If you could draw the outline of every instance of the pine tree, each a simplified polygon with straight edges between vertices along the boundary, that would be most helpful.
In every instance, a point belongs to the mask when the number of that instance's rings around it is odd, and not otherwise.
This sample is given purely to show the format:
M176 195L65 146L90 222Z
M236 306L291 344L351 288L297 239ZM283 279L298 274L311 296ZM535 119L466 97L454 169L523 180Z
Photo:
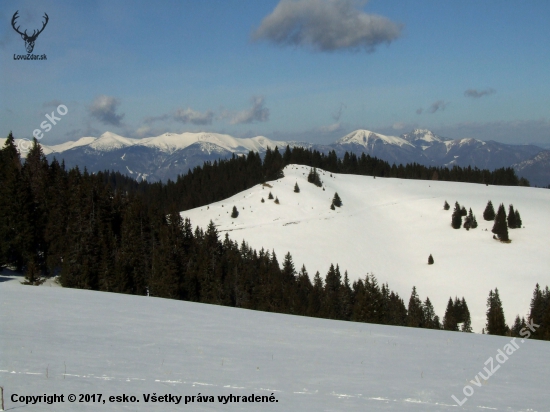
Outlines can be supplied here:
M461 216L465 217L463 216L467 216L467 212L465 206L462 206L460 211L461 215Z
M496 215L495 214L494 208L492 202L489 200L485 209L483 213L483 217L485 219L483 220L490 221L494 220Z
M263 197L261 199L261 203L264 203L265 201Z
M413 288L409 302L407 314L407 326L412 327L424 327L425 322L424 315L424 311L422 303L418 295L415 287L413 285Z
M308 182L309 182L316 185L316 186L321 187L322 185L319 175L315 167L311 169L308 175Z
M516 227L519 228L523 227L522 226L522 222L520 214L518 210L516 208L515 213Z
M273 196L271 192L269 192L268 199L271 200L273 199Z
M333 203L331 203L330 209L333 210L335 210L335 207Z
M450 206L447 202L446 200L444 203L443 209L445 210L449 210L450 208Z
M509 241L507 224L506 219L506 214L505 209L503 203L499 207L497 214L495 218L495 222L493 227L492 232L495 233L499 240L506 242Z
M280 204L278 197L276 197L274 201L275 204Z
M237 218L239 215L239 213L236 207L237 206L233 206L233 209L231 214L231 218Z
M341 207L342 206L342 202L337 192L336 192L333 198L332 204L337 207Z
M452 215L452 220L451 224L454 229L459 229L462 225L462 218L460 206L457 201L456 203L455 201L455 208Z
M508 225L509 229L515 229L517 226L516 218L516 214L515 212L512 204L509 205L509 210L507 220Z
M464 332L471 333L472 331L471 322L471 318L469 310L465 300L463 296L462 298L461 303L462 318L460 320L462 323L461 331Z
M470 207L470 213L469 211L470 217L470 226L473 230L474 229L478 227L478 224L475 215L474 216L472 212Z
M428 260L428 265L430 265L434 264L434 260L431 254L430 253Z
M300 193L300 190L298 185L296 181L294 188L294 192L296 193Z
M456 311L455 308L452 298L450 296L448 303L445 313L443 323L443 328L444 330L453 331L458 331L458 325L457 327L458 322L455 316Z
M514 323L511 329L511 333L512 337L520 337L520 331L526 326L525 324L525 320L520 318L518 314L515 319Z
M506 324L503 310L497 287L494 292L491 290L488 297L487 302L487 311L486 313L487 321L485 330L487 334L504 336L507 332L508 328Z
M435 310L428 296L425 301L423 306L424 326L425 328L434 329L440 329L440 324L439 319L435 313Z

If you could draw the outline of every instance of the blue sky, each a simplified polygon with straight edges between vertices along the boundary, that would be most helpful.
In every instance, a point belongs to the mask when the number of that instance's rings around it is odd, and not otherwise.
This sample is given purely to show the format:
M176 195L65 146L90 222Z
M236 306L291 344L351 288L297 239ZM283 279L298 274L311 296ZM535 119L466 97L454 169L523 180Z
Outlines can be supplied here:
M419 1L287 0L115 1L26 1L2 0L0 12L0 134L4 138L11 129L16 137L29 137L60 103L69 110L42 139L45 145L96 135L109 131L129 137L155 136L164 132L205 131L227 133L240 138L261 135L274 139L329 143L359 127L396 136L416 128L427 128L448 138L470 137L516 144L533 143L550 147L550 1ZM47 61L14 61L14 55L26 54L24 42L11 26L12 15L19 10L17 25L29 32L42 27L43 13L49 14L48 24L36 41L33 54L47 54Z

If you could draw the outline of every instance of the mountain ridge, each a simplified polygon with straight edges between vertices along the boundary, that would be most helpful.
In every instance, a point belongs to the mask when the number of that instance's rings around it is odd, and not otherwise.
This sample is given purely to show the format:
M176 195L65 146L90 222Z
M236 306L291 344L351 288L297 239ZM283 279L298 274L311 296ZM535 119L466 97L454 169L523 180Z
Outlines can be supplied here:
M161 181L172 180L207 161L211 162L236 155L246 155L250 151L257 151L262 157L269 148L301 147L326 153L333 151L340 157L349 152L360 156L364 153L397 164L417 163L429 166L468 166L492 170L504 167L513 167L519 175L525 177L533 184L545 187L550 184L550 162L536 156L545 149L532 145L513 145L470 138L452 139L440 136L427 129L415 129L400 136L390 136L364 129L358 129L329 144L317 144L305 142L271 140L263 135L250 138L237 138L228 134L204 132L165 133L161 135L139 139L126 137L110 132L105 132L99 137L85 137L53 146L43 145L44 154L50 159L64 160L67 166L85 167L91 172L110 169L121 172L140 180ZM28 140L16 139L23 152L31 147ZM0 139L1 144L6 139Z

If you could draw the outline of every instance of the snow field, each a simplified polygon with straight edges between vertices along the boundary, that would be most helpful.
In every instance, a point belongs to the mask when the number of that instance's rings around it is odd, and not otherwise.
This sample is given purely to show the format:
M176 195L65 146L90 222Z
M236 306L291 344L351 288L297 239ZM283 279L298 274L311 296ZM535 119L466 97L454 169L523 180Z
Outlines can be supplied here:
M461 400L463 388L484 366L484 362L508 342L510 338L336 321L268 313L165 299L61 288L24 286L0 274L0 386L4 387L6 411L25 405L11 401L11 395L101 394L105 397L123 395L136 396L140 403L78 403L40 404L24 406L28 411L230 411L458 411L451 395ZM550 400L547 388L549 355L548 342L527 340L493 376L474 391L460 410L545 411ZM274 395L278 403L190 403L186 404L145 403L142 395L153 394L157 396L227 396Z

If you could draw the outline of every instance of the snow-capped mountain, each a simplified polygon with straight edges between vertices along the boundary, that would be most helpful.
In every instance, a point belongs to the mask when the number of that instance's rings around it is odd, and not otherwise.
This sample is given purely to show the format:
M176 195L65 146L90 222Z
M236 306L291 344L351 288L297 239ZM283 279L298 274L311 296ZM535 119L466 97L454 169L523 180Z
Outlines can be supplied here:
M365 153L396 164L417 163L430 166L468 166L491 169L514 166L519 173L540 186L547 186L550 182L550 165L534 158L544 149L531 145L512 145L469 138L451 139L439 136L426 129L417 129L399 136L391 136L360 129L346 135L331 144L323 145L301 142L274 141L264 136L249 138L236 138L227 134L211 133L166 133L159 136L140 139L127 138L107 131L98 138L87 137L53 146L43 146L44 153L50 158L64 159L67 166L85 167L92 172L103 170L115 170L138 179L153 181L174 179L206 161L213 161L237 155L244 155L252 150L264 154L268 147L283 150L286 146L311 148L326 153L334 150L339 157L349 152L359 155ZM30 147L30 141L15 139L23 155ZM537 163L536 167L530 164L520 165L524 160Z
M517 173L530 181L532 185L536 185L540 187L550 187L550 150L546 150L539 153L532 158L515 164L513 166Z

